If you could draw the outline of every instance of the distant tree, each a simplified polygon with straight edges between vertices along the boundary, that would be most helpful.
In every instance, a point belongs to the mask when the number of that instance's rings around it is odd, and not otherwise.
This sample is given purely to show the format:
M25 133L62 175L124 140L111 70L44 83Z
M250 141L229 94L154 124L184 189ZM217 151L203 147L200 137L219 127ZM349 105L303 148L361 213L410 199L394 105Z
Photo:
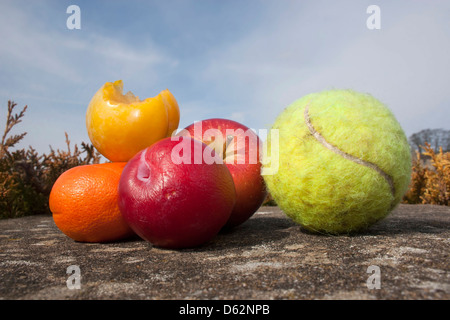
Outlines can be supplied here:
M418 151L420 152L424 147L427 142L435 152L439 152L441 146L444 153L450 151L450 130L438 129L426 129L419 132L412 134L409 138L409 143L413 152Z

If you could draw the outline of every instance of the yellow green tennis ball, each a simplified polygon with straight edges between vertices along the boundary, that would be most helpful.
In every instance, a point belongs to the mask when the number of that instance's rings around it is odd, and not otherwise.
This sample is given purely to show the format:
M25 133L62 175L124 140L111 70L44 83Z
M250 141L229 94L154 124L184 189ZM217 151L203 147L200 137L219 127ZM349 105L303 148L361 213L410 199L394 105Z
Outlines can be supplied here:
M272 141L272 134L268 135L265 151L267 155L271 155L272 162L264 164L275 168L272 150L278 142L278 171L271 175L263 176L269 191L276 202L286 215L308 230L316 232L332 234L351 233L361 231L387 216L401 200L408 187L411 174L411 156L407 139L400 125L390 110L371 95L348 90L332 90L307 95L293 103L280 114L271 129L278 129L279 138Z

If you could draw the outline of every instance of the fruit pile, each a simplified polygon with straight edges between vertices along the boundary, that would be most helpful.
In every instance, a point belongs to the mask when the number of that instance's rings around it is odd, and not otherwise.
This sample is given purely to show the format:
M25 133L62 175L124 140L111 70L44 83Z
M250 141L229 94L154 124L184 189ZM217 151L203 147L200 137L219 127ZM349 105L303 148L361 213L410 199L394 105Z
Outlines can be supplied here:
M260 158L261 142L256 133L240 123L225 119L210 119L197 122L176 133L179 124L180 114L178 103L169 90L165 90L155 97L141 100L130 92L123 94L123 84L120 80L113 83L108 82L98 90L89 104L86 115L86 124L89 137L95 148L111 162L100 164L79 166L66 171L57 179L50 194L49 203L55 224L66 235L76 241L85 242L106 242L120 240L136 234L156 246L166 248L183 248L199 246L211 240L224 228L233 228L247 221L258 209L267 195L264 181L260 173L261 167Z
M95 95L89 105L86 118L88 133L93 144L111 163L76 167L62 174L53 187L50 197L50 206L56 225L68 236L78 241L100 242L117 240L135 234L159 247L182 248L199 246L211 240L224 228L232 228L245 222L259 209L267 194L266 188L282 211L295 222L311 232L330 234L345 234L363 231L389 214L399 203L408 187L411 175L411 157L408 143L403 130L392 112L382 103L370 95L349 90L331 90L307 95L287 107L274 122L264 148L256 133L240 123L224 119L208 119L194 123L178 132L180 113L177 101L168 90L162 91L157 97L141 100L130 92L124 95L121 80L104 85Z

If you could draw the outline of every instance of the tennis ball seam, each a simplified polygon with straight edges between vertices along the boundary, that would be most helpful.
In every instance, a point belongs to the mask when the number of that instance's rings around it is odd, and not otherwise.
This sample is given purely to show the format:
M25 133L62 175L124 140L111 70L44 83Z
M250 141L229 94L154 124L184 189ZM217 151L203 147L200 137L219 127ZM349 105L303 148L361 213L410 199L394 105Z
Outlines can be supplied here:
M390 188L391 193L394 199L396 192L394 182L392 177L375 164L361 159L356 157L341 150L327 141L314 127L309 116L309 104L307 104L304 111L304 115L305 123L309 131L318 142L326 148L348 160L352 161L360 165L362 165L374 170L384 178L388 184Z

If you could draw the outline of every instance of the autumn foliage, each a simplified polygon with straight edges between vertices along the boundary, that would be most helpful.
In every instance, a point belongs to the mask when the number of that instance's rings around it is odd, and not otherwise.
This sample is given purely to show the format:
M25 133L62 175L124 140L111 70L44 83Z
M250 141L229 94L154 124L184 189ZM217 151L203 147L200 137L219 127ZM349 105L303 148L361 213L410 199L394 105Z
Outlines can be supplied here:
M403 200L403 203L416 204L450 205L450 152L444 153L442 147L439 149L439 153L436 153L432 147L426 142L422 152L416 151L416 156L413 160L411 182L410 187Z
M82 142L80 149L76 144L72 147L67 134L65 134L66 150L55 150L51 148L49 154L39 154L34 148L12 150L25 136L27 132L15 135L11 134L12 129L20 123L26 112L27 106L15 113L16 103L8 101L6 124L0 144L0 218L8 218L34 214L50 213L48 206L48 198L53 185L61 174L69 169L80 165L100 163L101 157L98 151L90 144ZM412 164L412 170L411 183L408 191L403 198L403 203L416 204L450 205L450 152L443 152L441 147L438 153L426 142L422 152L417 151ZM269 195L263 205L276 205Z
M0 218L7 218L33 214L50 213L48 206L48 197L55 181L65 171L78 165L99 163L101 159L100 155L91 144L81 143L81 149L75 144L72 149L67 133L66 138L67 150L53 150L50 146L50 152L46 154L40 154L30 146L28 149L11 150L25 137L26 133L15 135L11 134L12 129L20 123L26 112L27 105L19 112L15 114L16 103L8 101L6 124L0 145Z

